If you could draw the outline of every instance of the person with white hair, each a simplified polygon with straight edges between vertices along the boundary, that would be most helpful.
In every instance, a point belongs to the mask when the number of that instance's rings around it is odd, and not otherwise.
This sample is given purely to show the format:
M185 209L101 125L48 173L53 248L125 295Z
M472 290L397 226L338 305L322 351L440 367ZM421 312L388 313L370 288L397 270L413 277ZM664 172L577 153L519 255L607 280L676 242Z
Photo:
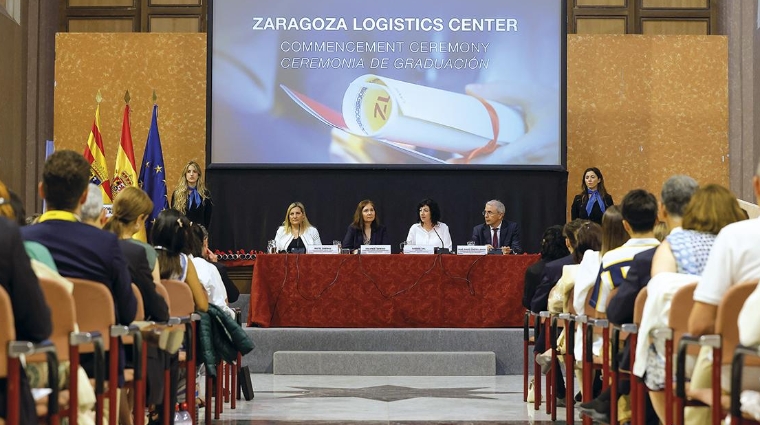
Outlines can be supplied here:
M501 249L504 254L518 254L523 252L520 241L520 230L518 224L514 222L504 220L505 214L505 205L500 201L495 199L487 202L482 213L485 221L484 224L477 225L473 229L471 240L477 245L487 245L491 249Z
M92 183L88 183L88 192L86 200L84 204L82 204L80 216L82 222L96 227L102 229L106 222L107 218L100 187Z

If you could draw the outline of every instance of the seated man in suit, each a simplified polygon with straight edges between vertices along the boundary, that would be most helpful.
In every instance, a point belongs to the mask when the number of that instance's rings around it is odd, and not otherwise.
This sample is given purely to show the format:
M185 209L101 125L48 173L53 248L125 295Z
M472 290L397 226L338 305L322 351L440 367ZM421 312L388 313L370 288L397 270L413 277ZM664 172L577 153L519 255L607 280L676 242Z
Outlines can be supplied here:
M522 253L520 241L519 227L517 223L504 220L505 211L505 207L503 203L497 200L492 200L487 202L482 213L486 222L474 227L471 239L477 245L484 245L489 246L489 249L501 249L504 254L518 254Z
M63 150L56 152L49 157L44 166L42 180L39 186L40 194L47 202L48 210L40 218L38 224L22 228L22 235L25 240L38 242L48 248L61 275L66 277L88 279L101 283L108 287L114 302L116 324L129 325L135 318L137 303L132 291L130 274L116 235L81 222L80 211L88 195L88 185L90 177L90 165L82 155L73 151ZM90 359L83 356L81 365L90 373L94 371L90 368ZM123 350L120 351L120 373L123 369Z

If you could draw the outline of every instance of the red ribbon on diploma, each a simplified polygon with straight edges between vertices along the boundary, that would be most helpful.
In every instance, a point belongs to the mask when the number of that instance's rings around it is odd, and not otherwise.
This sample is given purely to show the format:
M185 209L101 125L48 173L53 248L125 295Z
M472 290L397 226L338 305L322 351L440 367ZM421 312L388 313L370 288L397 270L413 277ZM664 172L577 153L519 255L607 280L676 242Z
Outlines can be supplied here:
M471 160L479 156L485 155L494 152L498 146L497 147L497 142L499 134L499 121L498 116L493 106L484 99L480 98L479 96L471 95L483 104L489 115L491 121L494 137L485 145L479 148L472 150L464 159L465 163L470 163Z

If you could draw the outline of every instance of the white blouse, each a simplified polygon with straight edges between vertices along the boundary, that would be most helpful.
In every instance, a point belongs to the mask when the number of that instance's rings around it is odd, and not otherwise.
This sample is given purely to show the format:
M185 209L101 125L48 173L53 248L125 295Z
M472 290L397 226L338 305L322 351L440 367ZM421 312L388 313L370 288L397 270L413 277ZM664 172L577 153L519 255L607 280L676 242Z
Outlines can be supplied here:
M275 238L276 246L277 251L285 251L294 238L291 232L286 232L284 226L280 226L277 231ZM322 245L319 233L315 227L311 226L304 231L300 236L305 247L308 247L314 245Z
M431 231L425 230L419 222L411 226L406 240L407 244L416 245L430 245L452 249L452 242L448 227L444 222L440 222L435 225Z

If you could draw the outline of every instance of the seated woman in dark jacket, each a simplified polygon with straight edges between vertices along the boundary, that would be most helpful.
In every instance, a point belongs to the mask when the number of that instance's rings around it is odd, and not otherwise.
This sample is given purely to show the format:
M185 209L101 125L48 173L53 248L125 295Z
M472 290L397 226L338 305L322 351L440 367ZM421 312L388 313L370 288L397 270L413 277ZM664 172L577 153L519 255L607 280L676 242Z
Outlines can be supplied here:
M546 263L550 262L569 255L569 251L565 243L562 226L554 225L545 230L542 238L541 251L541 259L532 265L526 270L524 282L524 293L522 303L526 309L530 309L531 301L536 290L540 283Z
M370 200L364 200L359 203L355 212L353 221L349 226L342 242L342 249L358 250L361 245L390 245L389 238L385 226L380 225L375 208L374 203Z

